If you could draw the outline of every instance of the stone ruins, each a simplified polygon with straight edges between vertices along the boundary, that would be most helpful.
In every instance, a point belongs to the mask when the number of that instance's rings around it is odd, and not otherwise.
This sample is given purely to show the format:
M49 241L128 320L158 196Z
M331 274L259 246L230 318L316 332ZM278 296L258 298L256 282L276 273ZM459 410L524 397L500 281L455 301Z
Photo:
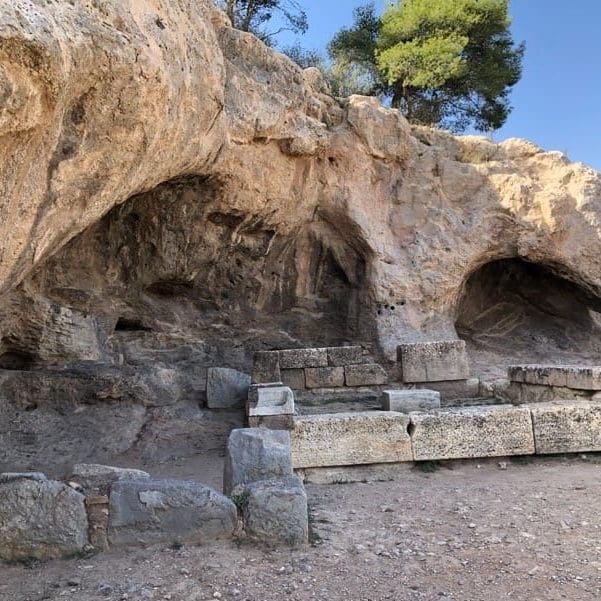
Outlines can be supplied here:
M100 3L15 1L0 4L0 469L0 559L14 561L71 557L93 550L233 538L296 546L308 543L309 530L307 484L368 479L400 463L601 451L601 175L557 152L546 152L527 141L512 139L502 143L415 126L371 97L333 98L317 69L302 69L249 34L237 31L210 0L106 0Z

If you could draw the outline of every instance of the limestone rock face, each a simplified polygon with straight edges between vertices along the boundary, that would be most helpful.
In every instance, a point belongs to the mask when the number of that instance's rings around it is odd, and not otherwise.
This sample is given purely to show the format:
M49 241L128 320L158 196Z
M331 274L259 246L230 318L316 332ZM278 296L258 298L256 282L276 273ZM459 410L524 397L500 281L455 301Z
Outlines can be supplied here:
M234 30L210 0L106 0L92 3L16 0L0 4L0 369L34 370L87 362L103 372L153 363L158 386L166 382L175 396L161 395L160 405L183 401L204 402L207 367L228 367L249 373L253 352L281 348L326 347L359 344L382 359L394 359L397 344L457 339L456 320L465 336L488 347L501 337L525 329L524 349L601 356L601 328L593 315L601 310L601 179L596 171L518 139L495 144L487 139L410 126L400 114L367 97L332 98L316 69L303 70L249 34ZM520 311L525 296L540 308L545 326L562 314L566 320L535 335L528 329L539 326ZM519 287L506 303L497 301L497 291L512 284ZM517 308L498 331L493 326L507 314L507 305ZM530 268L544 270L550 290ZM6 401L23 403L11 392Z

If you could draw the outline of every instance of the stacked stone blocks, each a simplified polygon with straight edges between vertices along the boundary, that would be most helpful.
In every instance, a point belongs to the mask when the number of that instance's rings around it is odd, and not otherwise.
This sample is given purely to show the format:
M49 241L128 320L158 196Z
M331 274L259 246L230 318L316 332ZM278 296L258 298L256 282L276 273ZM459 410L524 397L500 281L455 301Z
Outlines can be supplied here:
M387 382L387 374L381 366L366 359L360 346L296 349L273 351L263 351L255 353L252 380L254 384L276 382L280 382L294 390L309 390L354 387L381 386Z

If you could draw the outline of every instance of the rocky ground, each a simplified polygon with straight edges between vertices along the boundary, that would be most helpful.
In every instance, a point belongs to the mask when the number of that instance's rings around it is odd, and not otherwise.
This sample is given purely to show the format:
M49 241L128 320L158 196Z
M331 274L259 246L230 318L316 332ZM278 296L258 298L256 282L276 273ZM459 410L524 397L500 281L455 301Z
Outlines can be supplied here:
M203 547L137 549L44 564L2 566L1 601L84 600L134 601L271 600L428 600L451 599L475 601L508 599L546 601L563 599L586 601L601 598L601 456L588 456L428 464L421 469L400 468L393 481L308 487L312 516L312 546L296 550L257 548L246 541L214 543Z

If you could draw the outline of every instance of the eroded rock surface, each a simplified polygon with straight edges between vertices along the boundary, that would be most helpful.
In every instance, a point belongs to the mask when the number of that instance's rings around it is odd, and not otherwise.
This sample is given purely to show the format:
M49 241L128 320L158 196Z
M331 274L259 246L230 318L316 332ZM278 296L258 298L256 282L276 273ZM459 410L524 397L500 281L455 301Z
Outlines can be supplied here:
M398 343L454 339L465 335L475 369L502 375L507 363L544 360L552 348L555 356L599 361L599 298L601 294L601 177L595 171L518 139L495 144L481 137L460 137L408 124L399 113L365 97L333 99L316 69L303 70L247 33L235 30L209 0L106 0L100 4L16 0L0 8L0 370L34 374L27 385L41 394L26 394L18 376L2 376L3 414L16 414L15 426L2 426L0 438L10 442L33 436L31 423L45 430L47 420L65 420L75 428L103 402L118 403L125 434L98 445L98 452L75 459L100 461L115 445L125 450L143 443L142 428L160 432L161 423L147 423L148 414L167 415L206 401L206 368L227 367L249 373L254 350L360 344L380 362L393 358ZM75 370L80 375L74 398L60 392ZM34 459L24 444L15 448L24 470ZM61 455L68 456L68 444L57 440ZM499 294L498 281L507 282L507 295ZM528 270L531 266L544 271L544 279Z

